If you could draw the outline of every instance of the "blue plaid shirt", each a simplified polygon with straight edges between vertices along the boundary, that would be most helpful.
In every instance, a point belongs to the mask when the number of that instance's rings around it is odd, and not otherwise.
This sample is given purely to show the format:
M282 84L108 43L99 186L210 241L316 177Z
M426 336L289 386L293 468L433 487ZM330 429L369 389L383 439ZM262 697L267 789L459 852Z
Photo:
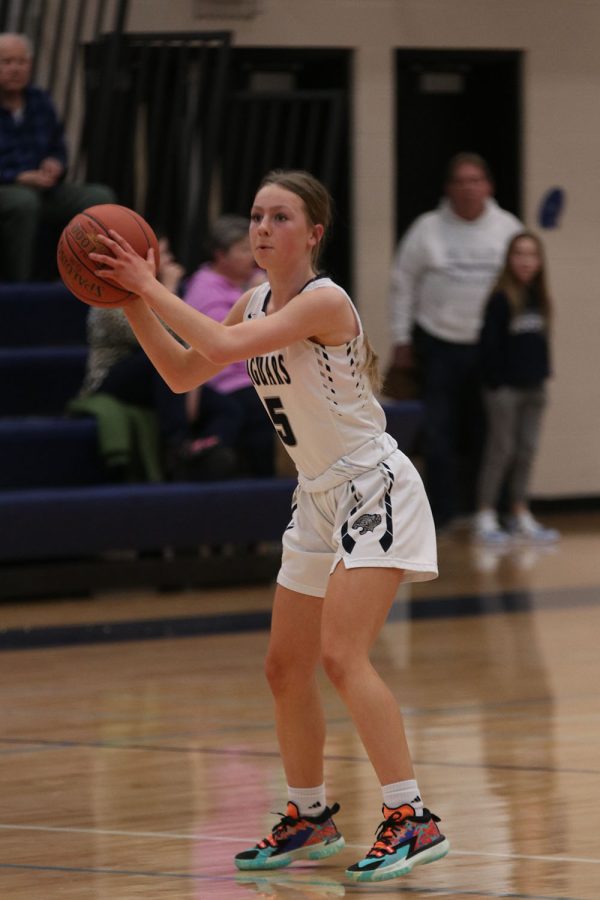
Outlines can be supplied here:
M49 157L57 159L66 167L67 155L63 126L58 117L52 101L47 93L39 88L28 86L25 91L25 104L22 118L17 122L10 111L0 106L0 183L8 184L14 182L18 174L25 171L38 169L42 161Z

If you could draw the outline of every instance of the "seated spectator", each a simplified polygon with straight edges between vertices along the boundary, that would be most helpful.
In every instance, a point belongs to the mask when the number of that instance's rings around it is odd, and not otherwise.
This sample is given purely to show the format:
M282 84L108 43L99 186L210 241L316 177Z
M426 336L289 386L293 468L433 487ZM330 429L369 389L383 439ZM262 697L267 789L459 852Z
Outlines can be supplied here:
M236 470L234 453L225 448L209 428L209 416L204 412L203 419L206 432L202 440L194 437L191 425L191 415L199 415L198 410L192 409L186 395L174 394L157 372L142 349L121 308L92 307L88 313L87 328L89 348L85 377L79 397L68 407L72 414L92 413L97 415L97 403L85 404L88 398L109 397L133 409L150 410L156 413L160 473L174 480L199 480L231 477ZM174 259L166 239L159 240L160 256L159 280L172 292L176 292L183 276L183 267ZM118 457L113 464L106 460L111 480L137 480L128 461L125 465ZM211 404L210 416L216 412ZM143 478L143 471L136 474Z
M197 433L202 435L207 431L219 437L222 443L236 452L242 473L250 476L267 477L275 473L275 450L272 425L248 376L245 361L230 364L199 389L201 393L200 414L196 427ZM201 266L191 277L184 292L184 300L190 305L216 320L222 321L244 291L264 281L264 274L255 266L248 235L249 220L238 216L225 215L214 221L209 238L210 261ZM205 425L202 417L207 416Z
M210 430L220 438L224 445L236 451L242 474L265 478L275 474L275 449L272 425L249 378L245 362L236 362L225 368L198 390L203 394L212 389L218 396L218 407L210 417ZM258 285L265 279L262 271L255 266L248 235L248 220L240 216L226 215L217 219L211 227L208 245L210 259L192 275L184 291L183 300L220 323L241 295L254 284ZM214 398L209 396L201 401L206 408L214 404ZM203 433L202 420L199 433Z
M4 281L18 282L32 280L36 275L36 249L41 223L55 230L57 237L64 226L73 216L87 207L98 204L116 202L111 188L98 184L75 184L66 181L67 155L63 126L48 93L30 84L32 65L32 48L27 36L3 32L0 37L0 276Z

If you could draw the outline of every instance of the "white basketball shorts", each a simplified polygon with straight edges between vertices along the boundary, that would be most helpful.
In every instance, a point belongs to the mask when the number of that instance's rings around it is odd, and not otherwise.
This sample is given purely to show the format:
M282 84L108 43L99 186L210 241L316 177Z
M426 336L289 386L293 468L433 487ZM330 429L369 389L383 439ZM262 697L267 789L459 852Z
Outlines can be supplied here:
M292 518L283 536L282 564L276 580L279 584L300 593L318 597L325 596L329 576L341 560L346 568L373 567L404 569L406 583L435 579L438 573L435 529L429 504L421 478L410 460L401 451L397 450L374 468L329 490L312 494L297 487L292 504Z

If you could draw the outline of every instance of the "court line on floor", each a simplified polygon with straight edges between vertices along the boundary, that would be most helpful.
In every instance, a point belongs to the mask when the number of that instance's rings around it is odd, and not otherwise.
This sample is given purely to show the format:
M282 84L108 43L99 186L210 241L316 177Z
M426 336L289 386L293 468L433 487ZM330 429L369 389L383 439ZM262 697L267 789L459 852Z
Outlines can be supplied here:
M0 744L17 745L24 745L24 752L32 752L31 746L41 749L96 749L166 753L197 754L206 755L273 759L281 757L279 751L247 750L239 748L156 745L120 742L52 740L45 739L5 738L0 737ZM427 760L415 758L414 763L421 767L427 766L440 768L467 769L482 769L486 771L507 771L545 773L560 775L571 775L596 776L600 773L600 769L584 769L562 768L537 765L496 764L462 761L436 760ZM330 754L325 754L324 759L328 762L370 763L367 756L353 756Z
M268 610L236 613L137 620L10 628L0 630L0 651L42 649L55 647L193 637L268 630L272 613ZM596 587L571 588L504 591L415 599L401 600L392 607L388 621L396 621L462 617L591 606L600 604L600 595Z
M69 873L74 874L118 875L132 877L167 878L183 880L209 881L232 881L231 876L214 876L191 873L184 873L141 870L113 869L106 867L87 867L61 866L9 863L0 862L0 869L13 869L43 872Z
M75 834L95 836L160 839L202 842L219 842L223 843L252 844L255 838L204 834L200 833L189 834L185 833L135 831L116 829L104 829L69 826L56 826L4 823L0 822L0 830L4 830ZM456 849L453 845L451 852L453 856L463 856L515 860L570 863L600 865L600 858L533 854L523 854L491 851L465 850ZM371 845L365 844L345 843L346 848L361 851Z

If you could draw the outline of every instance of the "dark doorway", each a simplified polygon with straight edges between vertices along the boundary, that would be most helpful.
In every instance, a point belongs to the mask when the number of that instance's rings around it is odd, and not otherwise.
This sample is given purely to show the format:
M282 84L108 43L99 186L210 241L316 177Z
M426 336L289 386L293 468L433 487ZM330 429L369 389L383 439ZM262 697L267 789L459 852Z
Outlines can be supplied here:
M322 258L322 268L351 292L350 165L350 147L349 95L351 54L349 50L280 47L276 48L244 48L232 48L230 64L229 93L222 126L221 179L221 202L223 211L247 215L258 184L263 176L272 168L295 168L308 170L325 184L334 199L334 217L333 228Z
M87 180L103 182L113 187L120 202L144 215L156 231L169 238L172 250L188 271L192 271L198 262L199 247L207 229L210 189L216 173L218 143L225 104L230 42L229 32L157 33L105 34L85 46L86 102L86 121L83 132Z
M396 54L396 236L400 237L416 216L436 207L441 196L446 165L452 155L459 151L477 152L487 160L494 176L497 200L501 206L520 217L521 210L521 53L517 51L398 50Z

